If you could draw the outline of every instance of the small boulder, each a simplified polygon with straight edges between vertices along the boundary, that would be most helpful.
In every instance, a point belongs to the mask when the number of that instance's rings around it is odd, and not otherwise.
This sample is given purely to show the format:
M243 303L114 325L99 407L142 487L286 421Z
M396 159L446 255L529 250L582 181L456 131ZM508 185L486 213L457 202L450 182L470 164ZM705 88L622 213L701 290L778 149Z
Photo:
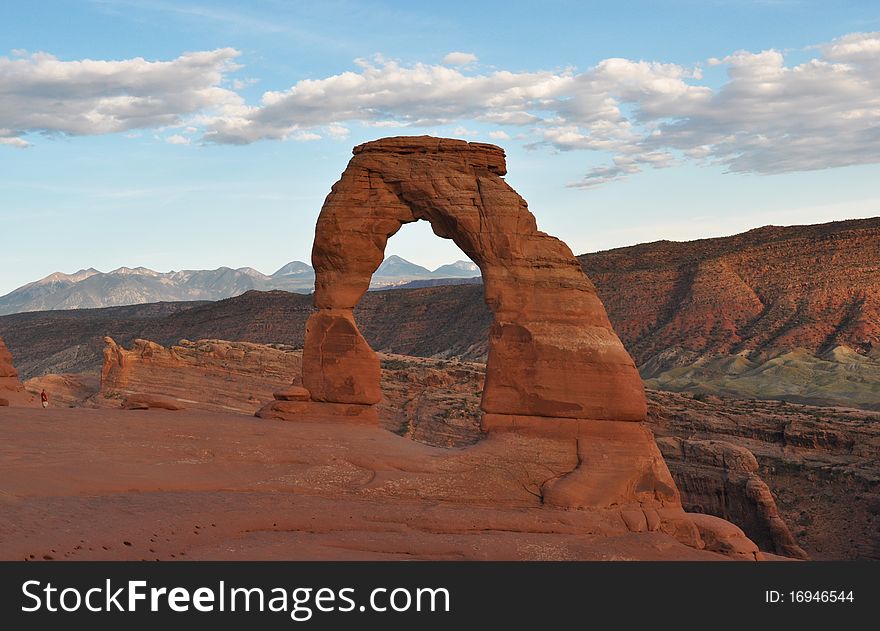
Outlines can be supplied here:
M273 393L274 399L280 401L310 401L310 394L309 390L301 386L291 385L280 391Z
M129 410L137 410L160 409L176 411L186 409L178 400L171 397L155 394L143 394L139 393L130 395L124 399L121 408Z

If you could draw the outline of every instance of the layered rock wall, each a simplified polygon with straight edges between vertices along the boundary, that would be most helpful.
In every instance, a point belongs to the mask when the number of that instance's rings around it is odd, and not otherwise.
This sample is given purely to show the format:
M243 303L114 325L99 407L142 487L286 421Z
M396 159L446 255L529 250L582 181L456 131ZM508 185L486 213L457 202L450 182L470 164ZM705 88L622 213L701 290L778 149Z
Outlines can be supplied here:
M792 558L807 559L808 555L798 544L781 515L769 487L759 475L759 465L754 455L747 449L725 441L713 440L695 440L670 436L657 438L657 442L682 492L684 506L689 511L717 516L739 525L761 549Z
M301 352L282 345L265 345L217 340L183 341L168 348L147 340L136 340L131 349L124 349L108 336L105 340L104 359L101 381L101 392L92 400L99 405L116 405L132 395L152 394L172 397L185 406L218 411L242 412L252 414L259 408L262 402L287 383L292 372L297 373L301 370Z

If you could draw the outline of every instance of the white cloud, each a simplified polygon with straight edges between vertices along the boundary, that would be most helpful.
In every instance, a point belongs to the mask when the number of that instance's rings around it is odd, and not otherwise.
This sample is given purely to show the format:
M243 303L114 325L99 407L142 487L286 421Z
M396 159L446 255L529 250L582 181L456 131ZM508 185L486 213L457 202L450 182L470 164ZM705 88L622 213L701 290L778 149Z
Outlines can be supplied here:
M179 134L175 134L165 138L165 142L169 144L176 145L188 145L191 143L191 139L187 137L183 136Z
M463 66L475 63L478 61L478 57L472 53L458 52L451 52L443 58L442 62L444 65L455 66Z
M402 127L406 125L397 121L387 121L361 121L361 123L364 127L385 128L389 128Z
M319 140L323 137L321 135L311 132L297 132L293 137L294 140L303 142L310 141Z
M471 130L462 125L460 125L455 127L452 131L452 136L464 138L467 137L473 137L479 133L475 130Z
M187 115L242 101L236 93L219 87L226 73L236 69L233 61L239 52L227 48L214 51L187 53L171 61L148 61L142 58L117 61L90 60L64 61L46 53L37 53L21 58L0 57L0 127L9 129L19 136L25 133L92 135L120 132L134 129L178 125Z
M23 149L32 146L28 142L18 137L0 137L0 145L5 145Z
M298 81L286 90L264 92L258 104L248 104L235 92L225 89L237 52L231 49L187 54L166 63L142 60L63 62L41 53L18 59L0 58L0 143L24 148L27 133L99 134L141 128L198 127L205 142L241 145L268 139L301 141L347 137L349 124L427 130L450 124L458 135L471 136L470 123L504 127L490 131L490 138L523 140L527 146L602 153L608 160L572 186L587 187L628 177L647 168L664 168L683 162L721 165L730 171L768 174L880 162L880 33L853 33L814 48L815 58L791 65L780 51L739 51L706 63L727 70L727 80L717 89L704 83L700 67L611 57L579 73L572 69L530 72L476 71L471 64L477 59L468 53L449 53L442 64L405 64L378 56L355 60L355 69L325 77Z
M17 132L7 129L0 129L0 145L5 145L17 148L27 148L32 145L20 137L21 132Z
M756 53L741 51L720 60L728 69L728 81L716 92L701 94L692 92L664 102L652 101L647 108L637 100L643 124L639 146L644 149L678 150L686 155L726 166L730 171L768 174L819 169L880 161L880 33L847 35L823 47L823 56L794 66L786 66L783 54L773 50ZM656 123L649 133L645 126L647 122Z
M377 57L372 60L356 60L359 72L350 71L320 79L301 80L285 92L264 92L259 106L232 105L224 108L220 115L204 121L206 128L205 139L215 143L244 144L263 139L284 139L303 129L313 129L330 124L359 121L378 126L432 127L445 124L456 124L466 120L479 120L501 124L528 124L538 119L527 111L541 102L563 94L565 86L572 83L572 75L549 72L517 73L501 71L486 75L465 74L462 70L438 65L417 64L409 66Z
M448 124L459 125L455 135L468 136L467 121L528 128L532 138L529 146L549 146L562 151L600 151L611 155L610 163L594 169L573 186L589 187L635 174L646 168L665 168L683 160L722 165L734 172L773 173L815 169L880 161L880 94L878 90L880 34L850 34L821 47L821 57L789 67L782 53L772 50L755 53L740 51L712 63L727 68L728 79L718 90L702 84L701 68L666 63L610 58L583 72L512 72L503 70L485 74L439 65L406 65L380 57L355 62L358 69L320 79L303 80L283 92L266 92L258 106L232 106L207 124L206 140L223 143L247 143L266 138L282 138L326 125L357 121L368 125L425 128Z
M338 139L342 139L346 138L350 134L350 130L346 127L339 124L334 123L327 126L326 130L328 135L334 138Z

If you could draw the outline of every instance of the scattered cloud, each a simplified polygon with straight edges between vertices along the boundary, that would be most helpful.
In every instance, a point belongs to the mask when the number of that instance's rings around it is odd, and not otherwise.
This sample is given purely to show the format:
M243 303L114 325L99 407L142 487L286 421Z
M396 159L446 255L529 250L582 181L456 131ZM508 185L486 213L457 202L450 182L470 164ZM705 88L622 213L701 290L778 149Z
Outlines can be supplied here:
M379 57L355 62L359 69L324 78L300 81L286 91L265 93L259 105L232 109L207 124L206 139L214 142L243 144L266 138L279 138L323 125L354 121L376 126L393 125L424 128L445 124L459 125L467 133L466 121L528 129L530 147L548 146L560 151L597 151L611 156L607 164L594 168L572 186L585 188L625 178L648 168L665 168L684 161L721 165L731 172L772 174L880 161L880 33L855 33L818 47L818 57L796 65L786 65L783 53L773 50L758 52L739 51L710 63L727 69L727 81L717 90L702 83L701 67L613 58L584 71L475 73L459 67L423 64L406 65Z
M259 82L259 80L255 78L249 78L239 79L237 78L232 81L231 85L234 90L242 90L247 87L255 84Z
M313 129L334 123L358 121L377 126L433 127L445 124L459 124L466 120L505 124L527 124L539 121L529 110L542 100L563 96L565 85L572 83L570 74L557 75L552 72L516 73L501 71L486 75L467 74L460 69L426 64L404 65L396 61L375 57L371 60L357 59L358 72L350 71L320 79L301 80L287 90L265 92L258 106L236 105L225 107L220 115L205 119L205 139L210 142L229 144L246 144L264 139L284 139L304 129Z
M76 135L95 135L140 129L179 125L186 116L242 102L235 92L219 87L224 75L236 68L234 60L239 54L235 49L226 48L212 51L187 53L171 61L148 61L142 58L114 61L93 60L63 61L47 53L35 53L19 58L0 57L0 127L10 130L13 138L28 133Z
M664 168L685 162L720 165L732 172L770 174L880 162L880 33L852 33L813 48L814 58L793 65L780 50L738 51L722 58L706 60L708 66L725 69L728 77L718 88L705 84L700 67L612 57L580 72L571 69L529 72L475 70L472 53L452 52L439 64L406 64L379 56L355 60L355 69L326 77L300 80L286 90L264 92L258 103L249 103L224 85L240 86L227 76L234 70L237 51L230 49L185 54L172 61L61 61L42 52L18 58L0 57L0 144L27 147L26 133L97 134L142 129L178 128L211 144L247 144L263 140L346 138L351 123L369 127L399 127L423 130L451 124L456 135L471 136L470 123L497 127L488 136L498 140L521 139L528 147L597 153L608 160L571 185L586 188L632 176L647 168Z
M391 120L386 120L384 121L361 121L362 126L366 127L383 128L387 128L402 127L406 124Z
M319 140L323 137L319 134L311 132L301 131L292 136L294 140L303 142Z
M847 35L821 48L822 56L794 66L786 66L783 53L773 50L756 53L740 51L718 61L727 67L728 81L716 92L682 91L673 98L643 97L632 101L638 108L635 119L640 125L639 149L647 151L678 151L687 159L723 165L733 172L768 174L810 170L880 161L880 33Z
M334 138L339 139L343 139L349 136L350 130L346 127L342 125L333 123L327 126L326 131L328 135Z
M0 145L5 145L23 149L32 146L28 142L18 137L0 137Z
M179 134L175 134L165 138L165 142L169 144L176 145L188 145L191 143L191 139Z
M462 125L460 125L455 127L452 131L453 136L465 138L466 137L472 137L477 136L479 132L469 129Z
M17 148L25 149L31 145L27 141L20 137L22 132L18 132L7 129L0 129L0 145L5 145Z
M442 63L449 66L464 66L476 63L479 59L475 54L462 52L451 52L443 58Z

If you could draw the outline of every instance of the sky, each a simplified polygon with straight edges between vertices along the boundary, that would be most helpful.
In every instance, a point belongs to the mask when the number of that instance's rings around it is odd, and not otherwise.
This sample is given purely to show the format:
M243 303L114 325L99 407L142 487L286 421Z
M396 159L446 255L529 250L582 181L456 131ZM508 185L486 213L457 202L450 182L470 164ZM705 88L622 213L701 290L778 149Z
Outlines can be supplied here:
M880 216L880 3L799 0L448 2L70 0L2 3L0 14L0 295L53 272L144 266L160 271L250 266L269 274L291 260L309 261L315 222L324 198L347 164L353 145L384 136L429 134L498 144L508 152L508 182L528 201L541 229L566 241L576 254L663 239L682 240L727 235L769 224L788 225ZM436 238L424 222L404 226L385 251L431 268L465 257L452 242Z

